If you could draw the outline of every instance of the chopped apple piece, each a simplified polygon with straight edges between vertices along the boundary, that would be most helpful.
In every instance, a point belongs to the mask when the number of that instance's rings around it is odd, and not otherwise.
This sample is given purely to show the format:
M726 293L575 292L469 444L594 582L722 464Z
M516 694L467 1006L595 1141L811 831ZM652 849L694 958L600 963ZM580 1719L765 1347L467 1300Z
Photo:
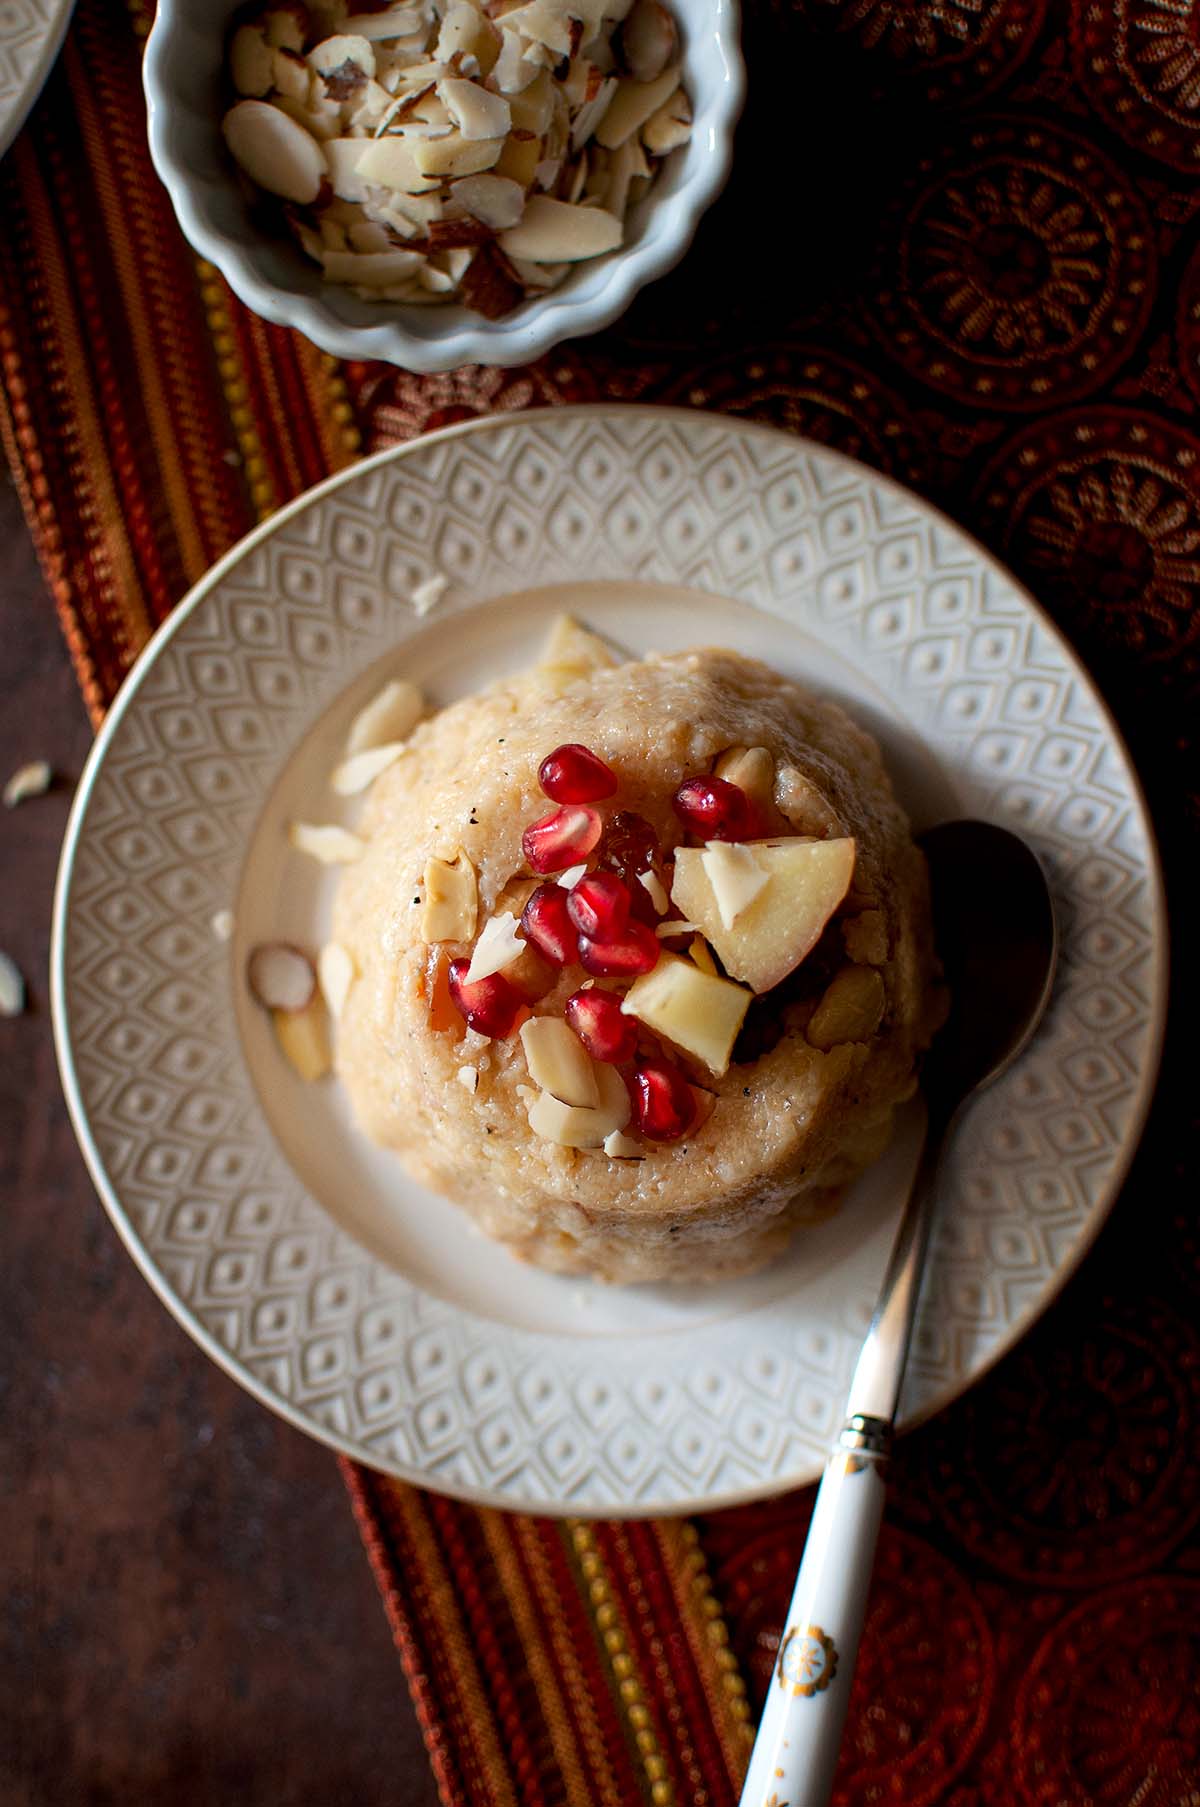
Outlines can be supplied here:
M726 926L704 862L707 850L677 848L672 901L696 925L718 955L727 973L761 993L769 990L792 972L814 947L829 920L847 892L854 870L856 847L852 837L823 842L794 838L748 843L769 880L730 928Z
M701 862L713 893L724 928L730 930L769 882L770 874L759 861L752 845L712 841L701 854Z
M531 1018L522 1025L520 1035L531 1077L538 1086L566 1104L593 1109L599 1108L601 1100L595 1064L578 1038L563 1019L549 1016Z
M701 936L695 935L692 940L688 950L689 957L703 971L713 976L717 976L717 969L707 945Z
M842 968L827 988L807 1026L806 1035L812 1045L825 1051L844 1043L866 1041L873 1035L882 1019L886 1003L886 993L881 973L873 967L851 965Z
M474 937L477 924L477 886L475 869L467 855L460 849L453 863L434 857L427 862L424 874L425 899L422 922L422 935L426 942L465 941Z
M600 1148L609 1137L625 1129L632 1113L630 1098L622 1077L613 1066L597 1064L596 1074L600 1092L600 1105L595 1108L568 1105L549 1092L541 1091L528 1105L528 1118L532 1131L544 1139L573 1148Z
M299 1011L273 1010L271 1014L277 1041L282 1051L302 1080L313 1083L331 1070L331 1057L327 1010L319 992L314 992L310 1002Z
M653 971L637 979L622 1002L622 1013L633 1016L699 1060L718 1076L727 1071L732 1049L752 998L747 988L705 973L689 960L664 951Z

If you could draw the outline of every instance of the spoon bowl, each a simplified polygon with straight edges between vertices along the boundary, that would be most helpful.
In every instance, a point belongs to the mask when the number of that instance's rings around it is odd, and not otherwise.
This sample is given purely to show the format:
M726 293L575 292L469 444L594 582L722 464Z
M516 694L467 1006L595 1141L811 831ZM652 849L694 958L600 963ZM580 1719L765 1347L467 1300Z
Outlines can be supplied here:
M921 837L920 844L929 863L935 943L949 992L949 1014L924 1063L922 1087L932 1120L949 1106L950 1111L1009 1068L1024 1049L1042 1017L1051 992L1058 954L1057 926L1046 878L1040 863L1024 841L1002 828L975 819L941 824Z

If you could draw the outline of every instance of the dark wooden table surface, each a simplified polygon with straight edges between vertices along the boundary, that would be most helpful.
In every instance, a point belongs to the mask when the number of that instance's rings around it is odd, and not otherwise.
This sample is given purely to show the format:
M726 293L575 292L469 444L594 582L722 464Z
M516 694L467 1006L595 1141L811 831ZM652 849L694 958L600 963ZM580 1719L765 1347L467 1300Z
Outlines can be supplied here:
M125 1253L95 1197L69 1126L53 1055L46 981L51 900L59 843L91 735L8 476L0 480L0 781L27 759L47 758L63 778L52 794L0 815L0 946L17 960L29 983L30 1011L0 1031L0 1807L142 1807L248 1803L432 1807L437 1797L400 1668L332 1454L269 1415L208 1361L156 1301Z

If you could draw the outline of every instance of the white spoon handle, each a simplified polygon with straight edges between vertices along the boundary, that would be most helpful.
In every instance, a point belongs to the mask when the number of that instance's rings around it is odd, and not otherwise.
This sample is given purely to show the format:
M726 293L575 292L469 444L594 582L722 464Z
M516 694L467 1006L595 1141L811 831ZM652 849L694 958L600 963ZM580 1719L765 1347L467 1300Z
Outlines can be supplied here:
M822 1478L779 1653L740 1802L746 1807L828 1807L862 1626L885 1495L881 1451L838 1448L832 1453ZM856 1437L851 1419L843 1436Z

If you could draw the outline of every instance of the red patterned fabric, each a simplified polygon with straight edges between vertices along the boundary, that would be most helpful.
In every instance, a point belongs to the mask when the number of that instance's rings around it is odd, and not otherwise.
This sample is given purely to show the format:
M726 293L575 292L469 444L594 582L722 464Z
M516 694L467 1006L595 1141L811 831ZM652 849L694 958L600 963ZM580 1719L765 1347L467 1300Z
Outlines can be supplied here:
M435 378L333 360L249 315L183 243L147 164L137 75L145 11L83 0L61 64L31 124L0 170L0 427L89 703L98 718L153 626L223 548L288 497L355 454L470 415L590 398L670 401L769 421L860 457L932 498L1014 565L1095 670L1144 775L1166 860L1176 922L1175 1018L1156 1109L1121 1202L1079 1274L1031 1337L965 1399L902 1444L849 1720L838 1802L969 1807L1185 1807L1200 1801L1200 1276L1194 1087L1185 1050L1195 1003L1196 729L1200 684L1200 5L1178 0L747 0L749 99L732 182L681 268L643 294L617 327L516 372L470 369ZM485 1513L351 1470L355 1503L447 1805L733 1802L812 1502L809 1492L687 1523L588 1526Z

